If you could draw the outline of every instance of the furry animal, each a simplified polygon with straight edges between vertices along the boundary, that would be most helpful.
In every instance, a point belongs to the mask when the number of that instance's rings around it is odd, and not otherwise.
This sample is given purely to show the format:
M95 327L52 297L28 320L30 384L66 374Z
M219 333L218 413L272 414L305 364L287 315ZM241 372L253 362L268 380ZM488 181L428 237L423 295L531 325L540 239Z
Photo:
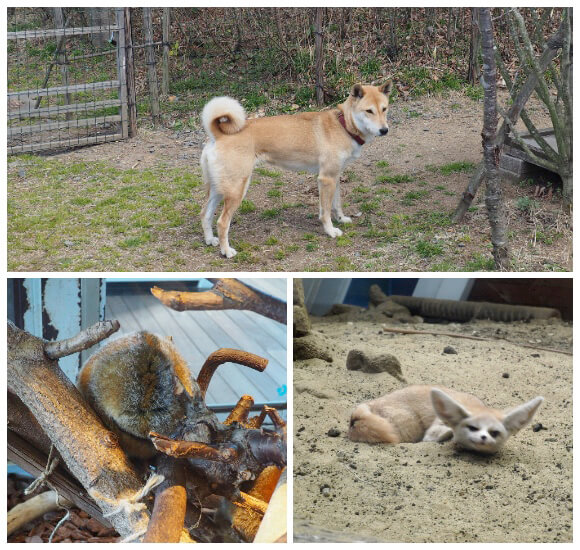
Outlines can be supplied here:
M159 432L169 435L181 425L187 413L189 403L200 390L192 383L191 374L186 362L177 350L170 338L161 338L149 332L139 332L112 341L89 358L77 376L77 386L88 402L108 428L116 433L124 450L131 456L139 458L149 458L155 454L155 450L149 438L149 431Z
M320 199L319 217L326 233L333 238L340 236L343 232L332 224L331 213L339 223L348 223L352 220L343 213L339 185L340 176L347 163L359 157L363 145L378 136L384 136L388 133L387 114L392 80L380 86L354 85L347 100L336 109L246 120L244 109L238 101L228 97L217 97L207 103L202 112L202 123L211 141L203 148L201 159L203 179L208 191L208 200L201 213L201 220L206 244L220 247L221 253L230 259L237 253L229 244L228 233L231 220L246 194L256 162L262 160L286 169L317 173ZM224 206L217 222L218 237L214 236L212 226L215 210L223 198Z
M439 386L416 385L410 386L357 406L351 416L348 438L355 441L396 444L406 442L433 441L444 441L452 438L457 445L470 450L490 454L499 451L506 441L530 422L543 400L543 397L537 397L517 407L502 411L488 407L478 397Z

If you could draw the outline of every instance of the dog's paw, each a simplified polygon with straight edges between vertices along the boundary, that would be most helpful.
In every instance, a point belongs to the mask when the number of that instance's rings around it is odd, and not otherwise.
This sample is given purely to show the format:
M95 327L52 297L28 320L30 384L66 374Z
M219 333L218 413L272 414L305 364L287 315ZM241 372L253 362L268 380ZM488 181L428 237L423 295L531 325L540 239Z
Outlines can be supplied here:
M341 236L343 233L340 229L335 227L331 227L330 229L326 229L326 232L330 237L335 238Z
M205 239L206 244L208 245L215 246L213 247L218 246L219 242L219 238L217 237L212 236Z
M229 247L225 249L221 249L221 253L229 259L233 258L237 253L237 251L233 248Z
M350 217L346 216L343 215L338 218L338 221L341 223L351 223L352 221L352 219Z

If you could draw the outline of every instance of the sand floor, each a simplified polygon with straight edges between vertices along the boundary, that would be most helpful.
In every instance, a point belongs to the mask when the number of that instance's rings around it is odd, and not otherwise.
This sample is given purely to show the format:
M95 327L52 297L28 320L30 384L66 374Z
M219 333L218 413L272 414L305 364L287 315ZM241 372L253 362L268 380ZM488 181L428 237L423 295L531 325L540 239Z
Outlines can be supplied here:
M509 323L479 321L466 324L430 324L404 325L365 313L346 315L313 319L313 331L327 340L333 362L316 359L294 361L294 533L296 541L361 540L395 542L572 542L572 355L523 347L518 344L572 351L572 325L558 320ZM407 383L434 383L475 394L492 407L509 408L541 394L546 399L531 424L510 439L502 451L490 457L457 450L452 443L410 443L393 446L356 443L346 438L350 414L355 405L407 385L387 373L369 374L345 369L347 352L354 348L392 353L399 359ZM393 334L381 331L382 324L392 327L451 332L512 340L479 341L442 336ZM444 346L452 346L458 354L443 354ZM539 423L544 427L537 432L532 428Z

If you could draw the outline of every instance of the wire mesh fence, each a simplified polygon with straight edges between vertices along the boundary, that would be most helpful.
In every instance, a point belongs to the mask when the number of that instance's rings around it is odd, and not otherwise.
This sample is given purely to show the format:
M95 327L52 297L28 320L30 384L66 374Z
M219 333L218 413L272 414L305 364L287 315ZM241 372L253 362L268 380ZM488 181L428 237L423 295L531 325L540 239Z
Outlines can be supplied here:
M127 106L125 72L124 16L122 8L8 8L7 33L8 88L7 109L8 128L7 139L8 154L58 149L117 140L127 136Z

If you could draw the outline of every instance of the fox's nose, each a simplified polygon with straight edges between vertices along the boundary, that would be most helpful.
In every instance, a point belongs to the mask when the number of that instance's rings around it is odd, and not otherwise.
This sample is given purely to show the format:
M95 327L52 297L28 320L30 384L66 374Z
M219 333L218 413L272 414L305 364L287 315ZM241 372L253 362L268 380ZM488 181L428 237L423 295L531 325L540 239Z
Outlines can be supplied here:
M380 134L383 136L387 134L389 130L388 127L384 127L380 129Z

